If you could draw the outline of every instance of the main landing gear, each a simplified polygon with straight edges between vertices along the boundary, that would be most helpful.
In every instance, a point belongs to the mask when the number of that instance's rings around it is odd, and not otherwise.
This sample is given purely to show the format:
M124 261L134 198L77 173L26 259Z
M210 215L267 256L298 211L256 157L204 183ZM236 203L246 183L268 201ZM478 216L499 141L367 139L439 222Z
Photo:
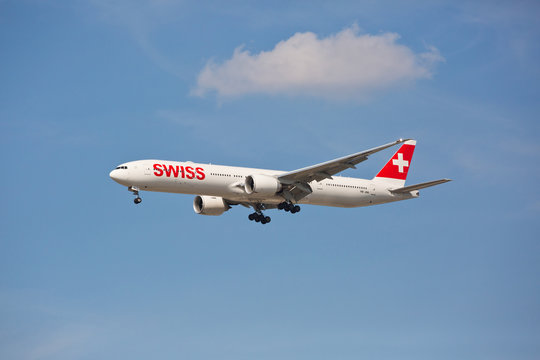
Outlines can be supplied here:
M263 212L256 212L255 213L251 213L248 217L250 221L260 222L262 224L266 224L270 222L271 220L272 219L268 216L263 216L265 215L261 213Z
M255 212L248 215L250 221L260 222L262 224L268 224L272 219L268 216L264 216L261 210L265 208L260 205L254 205ZM296 213L301 210L300 206L294 204L290 202L283 202L278 204L277 208L280 210L284 210L287 212Z
M127 189L132 192L136 197L134 200L134 203L137 204L141 203L142 201L142 200L139 196L139 189L136 187L131 186Z
M263 204L254 204L252 205L255 211L254 213L249 214L248 219L251 221L259 222L262 224L266 224L270 222L271 222L271 218L269 216L265 216L262 212L265 208Z
M287 202L283 202L277 205L279 210L284 210L287 212L296 213L300 211L301 210L300 206L292 204L293 203Z

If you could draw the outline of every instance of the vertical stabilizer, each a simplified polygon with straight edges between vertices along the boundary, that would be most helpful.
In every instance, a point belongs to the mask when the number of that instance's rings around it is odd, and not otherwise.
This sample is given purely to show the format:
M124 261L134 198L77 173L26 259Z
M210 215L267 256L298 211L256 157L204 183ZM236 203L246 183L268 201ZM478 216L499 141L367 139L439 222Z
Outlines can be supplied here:
M416 140L408 140L402 145L375 177L373 180L375 181L388 183L391 187L403 187L405 183L409 168L410 167L416 143Z

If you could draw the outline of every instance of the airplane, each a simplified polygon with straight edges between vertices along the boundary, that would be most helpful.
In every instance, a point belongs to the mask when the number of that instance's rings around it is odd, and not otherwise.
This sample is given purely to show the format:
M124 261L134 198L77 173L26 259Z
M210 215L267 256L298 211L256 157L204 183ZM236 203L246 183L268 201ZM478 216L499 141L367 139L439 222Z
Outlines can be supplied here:
M135 197L134 204L141 203L140 191L148 191L196 195L193 202L193 208L196 214L219 216L236 204L255 210L247 218L265 225L271 221L271 217L263 215L263 211L276 208L294 214L301 210L299 204L306 204L347 208L368 206L416 198L420 195L418 190L452 181L448 178L404 186L416 144L414 139L400 139L393 142L367 150L292 171L283 171L196 163L159 160L140 160L123 163L110 172L110 176L115 182L128 187ZM398 144L402 145L372 180L366 179L334 176L346 169L356 169L356 165L368 159L369 156Z

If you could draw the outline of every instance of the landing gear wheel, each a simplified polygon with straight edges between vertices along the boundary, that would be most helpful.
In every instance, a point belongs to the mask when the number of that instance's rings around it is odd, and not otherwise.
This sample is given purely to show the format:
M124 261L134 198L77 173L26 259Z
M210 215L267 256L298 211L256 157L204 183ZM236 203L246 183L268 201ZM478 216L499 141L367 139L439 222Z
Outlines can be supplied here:
M141 203L142 201L142 200L139 196L139 190L138 188L133 186L129 186L128 189L128 191L132 192L136 197L134 200L134 203L137 204Z
M248 215L248 219L251 221L259 222L262 224L270 223L271 219L269 216L264 216L264 214L255 212Z
M294 213L292 214L299 212L301 208L300 207L299 205L294 205L293 203L289 202L282 202L277 205L277 208L280 210L285 210L283 211Z
M250 221L254 221L262 224L266 224L270 222L271 220L269 216L265 216L263 213L264 210L266 210L266 206L264 204L260 203L254 203L256 204L251 204L251 205L255 211L247 216ZM285 205L285 202L281 203Z

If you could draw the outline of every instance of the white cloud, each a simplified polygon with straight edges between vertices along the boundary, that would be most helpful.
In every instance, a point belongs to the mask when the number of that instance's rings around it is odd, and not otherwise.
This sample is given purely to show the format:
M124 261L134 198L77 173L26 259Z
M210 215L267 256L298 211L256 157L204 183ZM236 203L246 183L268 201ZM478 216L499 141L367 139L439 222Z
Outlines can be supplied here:
M298 95L307 95L333 99L345 99L366 97L376 91L393 87L419 79L431 77L434 64L445 60L434 47L429 47L426 53L416 54L406 46L398 44L399 35L390 32L378 35L360 34L356 25L325 38L319 38L313 32L297 33L288 39L280 42L271 50L253 54L241 47L235 49L232 58L221 64L208 62L198 77L197 86L191 93L200 97L214 90L220 97L232 97L254 93Z

